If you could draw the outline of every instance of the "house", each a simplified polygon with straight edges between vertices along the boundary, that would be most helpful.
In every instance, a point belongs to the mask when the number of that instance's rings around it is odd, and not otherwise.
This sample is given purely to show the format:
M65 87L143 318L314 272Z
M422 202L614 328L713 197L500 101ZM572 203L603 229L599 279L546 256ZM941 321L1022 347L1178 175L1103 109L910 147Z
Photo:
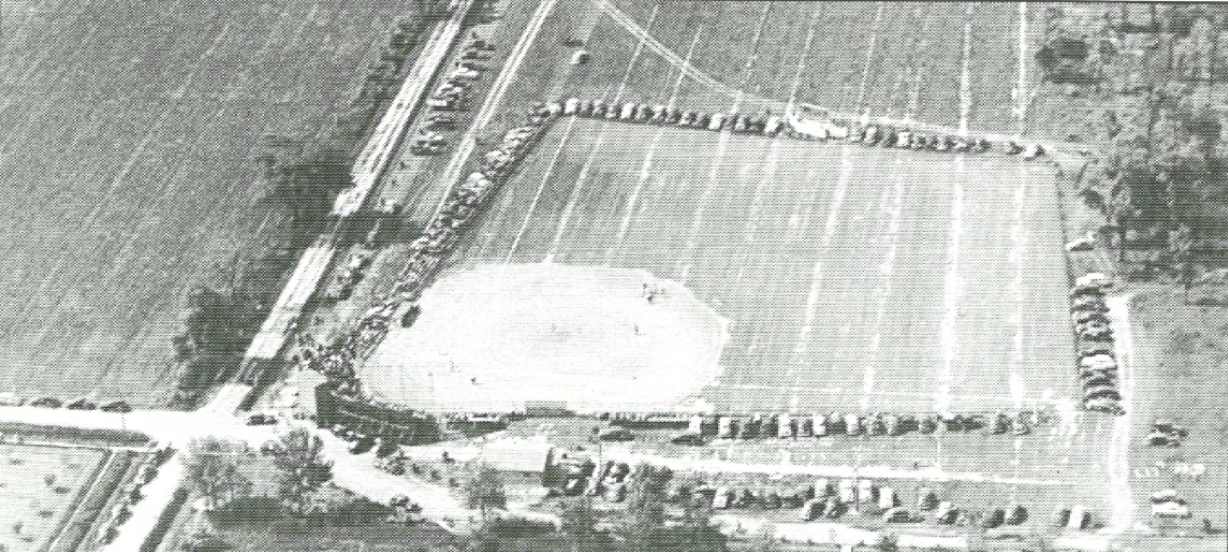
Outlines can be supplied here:
M542 485L546 467L553 463L554 447L547 442L524 440L504 440L494 442L484 447L480 454L480 461L503 474L505 483L526 483L531 482L536 485Z

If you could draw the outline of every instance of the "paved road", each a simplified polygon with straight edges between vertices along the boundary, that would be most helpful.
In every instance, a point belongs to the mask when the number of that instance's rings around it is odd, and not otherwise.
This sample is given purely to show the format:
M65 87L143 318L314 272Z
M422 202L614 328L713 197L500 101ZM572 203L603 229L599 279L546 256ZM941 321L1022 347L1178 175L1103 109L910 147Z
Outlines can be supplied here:
M358 211L384 171L413 114L421 103L424 94L460 33L463 21L473 4L473 0L461 0L447 23L434 30L423 53L419 56L390 108L378 124L369 142L361 153L352 170L353 186L340 194L335 202L332 215L347 217Z

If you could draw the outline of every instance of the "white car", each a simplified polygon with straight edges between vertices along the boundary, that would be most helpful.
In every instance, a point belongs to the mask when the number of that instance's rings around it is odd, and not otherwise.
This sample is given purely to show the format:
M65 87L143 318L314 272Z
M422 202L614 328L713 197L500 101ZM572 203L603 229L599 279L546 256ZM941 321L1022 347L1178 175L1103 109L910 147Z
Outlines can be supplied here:
M1111 278L1103 273L1094 272L1083 275L1076 279L1076 286L1087 286L1110 287L1114 284Z
M872 503L875 499L875 488L871 480L866 479L858 481L858 498L860 503Z
M856 490L854 482L848 479L842 479L838 485L838 497L840 502L846 504L851 504L856 502Z
M1151 505L1151 515L1157 517L1184 518L1190 518L1192 514L1188 506L1179 502L1171 501Z
M1095 245L1095 239L1086 236L1069 242L1065 245L1066 252L1085 251L1089 251L1094 249Z
M1097 354L1080 359L1079 363L1081 367L1094 370L1109 370L1118 367L1112 356L1104 354Z

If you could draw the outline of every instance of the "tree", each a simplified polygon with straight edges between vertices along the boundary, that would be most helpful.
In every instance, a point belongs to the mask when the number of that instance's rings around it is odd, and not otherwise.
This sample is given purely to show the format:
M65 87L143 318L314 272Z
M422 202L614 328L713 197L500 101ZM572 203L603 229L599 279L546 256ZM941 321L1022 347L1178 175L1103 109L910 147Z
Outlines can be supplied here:
M592 509L590 497L585 496L579 500L567 505L561 515L561 528L571 541L571 552L597 552L601 547L598 540L599 536L596 526L597 519Z
M672 471L666 468L644 464L637 467L633 474L627 510L631 517L623 528L624 537L631 550L646 550L661 549L656 545L660 542L665 524L665 506L667 491L667 486L673 475Z
M194 439L190 442L185 467L185 478L204 498L205 509L210 510L228 501L245 494L250 487L250 482L237 470L247 448L241 443L223 440L216 437L208 436Z
M899 550L898 541L898 536L890 533L882 533L875 545L875 550L879 552L895 552Z
M323 441L305 428L295 428L281 437L276 446L272 448L273 463L281 472L279 483L279 497L286 508L293 513L300 514L304 513L314 494L323 484L332 478L332 463L322 457Z
M475 471L465 482L464 489L469 508L479 508L484 521L488 519L488 510L494 508L504 508L506 504L506 495L502 481L497 470L487 464L480 464Z
M680 528L687 544L683 548L689 552L722 552L726 550L726 536L717 529L711 522L712 512L711 504L706 501L689 501L684 511L683 519Z
M775 527L770 524L765 524L757 534L751 548L751 552L780 552L781 547L775 533Z

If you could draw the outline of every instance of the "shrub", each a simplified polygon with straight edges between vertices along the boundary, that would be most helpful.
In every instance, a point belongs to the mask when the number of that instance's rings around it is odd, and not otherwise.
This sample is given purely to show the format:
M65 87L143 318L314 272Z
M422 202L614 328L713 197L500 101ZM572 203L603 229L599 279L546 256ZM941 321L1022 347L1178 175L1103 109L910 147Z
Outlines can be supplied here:
M282 506L279 500L273 497L253 496L255 497L240 497L229 501L222 507L212 512L210 516L213 521L223 526L230 526L248 523L268 523L282 518L283 514Z
M377 503L365 498L358 498L332 508L327 514L327 518L330 523L337 526L354 526L371 525L380 523L391 513L391 509L385 505Z

